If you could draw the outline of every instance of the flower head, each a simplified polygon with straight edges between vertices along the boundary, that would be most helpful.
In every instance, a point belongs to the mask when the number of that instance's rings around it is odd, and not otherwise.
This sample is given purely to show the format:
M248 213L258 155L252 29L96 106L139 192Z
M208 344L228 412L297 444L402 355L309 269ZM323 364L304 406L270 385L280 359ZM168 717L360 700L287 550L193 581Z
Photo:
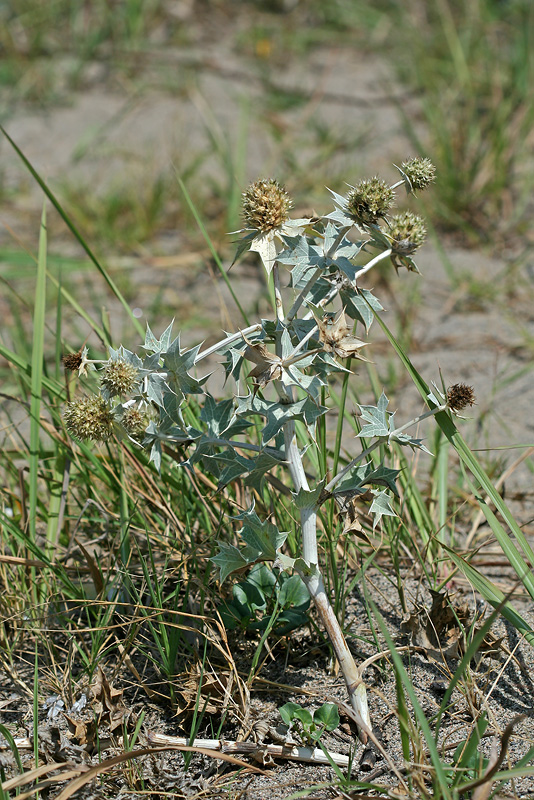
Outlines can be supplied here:
M69 354L64 354L61 359L64 366L65 370L75 372L73 371L78 371L79 376L87 374L88 367L93 368L88 359L88 347L84 347L75 353Z
M131 406L125 410L121 418L121 422L127 433L134 438L138 438L142 436L149 422L148 415L135 406Z
M137 367L121 358L109 360L103 371L102 380L102 384L108 391L110 396L117 395L123 395L132 391L138 380L138 376L139 372Z
M67 429L71 435L83 440L106 441L111 437L113 430L114 416L111 408L101 396L93 396L69 402L63 415Z
M392 239L391 248L396 255L404 256L408 256L414 253L423 243L426 237L426 228L423 219L419 216L408 211L403 213L396 215L390 220L390 234Z
M357 221L366 224L373 224L386 215L394 200L394 193L391 187L384 181L375 176L371 179L362 179L348 194L346 200L346 213Z
M264 233L280 228L288 218L288 213L292 206L292 201L283 187L274 179L259 180L251 184L243 194L243 218L247 226Z
M468 405L472 406L475 402L474 388L463 383L459 383L448 388L446 397L448 407L454 412L458 412L464 410Z
M409 190L413 191L418 189L422 190L428 187L435 179L436 169L429 158L414 157L402 163L400 171L404 178L407 178L409 183Z

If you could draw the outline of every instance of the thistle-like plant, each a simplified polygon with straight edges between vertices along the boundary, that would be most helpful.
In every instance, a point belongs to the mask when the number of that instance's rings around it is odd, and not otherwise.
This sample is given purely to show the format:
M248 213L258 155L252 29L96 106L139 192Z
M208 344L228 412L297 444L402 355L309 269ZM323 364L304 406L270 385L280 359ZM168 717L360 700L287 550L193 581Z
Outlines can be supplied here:
M317 521L320 505L333 497L343 504L361 495L371 498L369 511L378 526L383 515L394 515L390 495L395 494L397 472L383 464L377 467L367 458L377 446L394 443L425 450L422 440L411 437L406 430L424 417L447 409L456 414L474 401L471 388L463 386L430 395L432 410L398 428L383 393L376 406L360 406L361 433L371 444L335 474L314 473L306 449L317 447L315 432L317 420L329 411L323 403L332 374L347 371L346 358L365 360L361 352L366 343L353 332L356 325L368 333L375 314L383 310L377 298L359 282L379 262L389 258L395 267L418 272L412 257L426 237L423 220L410 211L388 218L397 188L404 186L409 195L433 182L435 171L429 159L412 159L402 164L400 181L392 186L377 177L361 181L344 196L331 192L335 209L322 217L290 219L291 199L275 180L259 180L243 193L244 228L238 243L238 256L247 250L259 253L274 295L273 317L229 334L211 347L183 349L179 337L171 338L172 323L158 339L148 327L141 357L121 347L102 363L100 397L70 402L64 419L72 436L106 440L116 431L149 449L156 468L160 467L163 446L180 445L184 469L197 465L217 478L219 488L240 479L249 490L250 505L237 516L244 548L221 542L214 560L223 582L231 572L269 560L279 569L298 572L311 597L338 658L362 740L371 728L365 686L329 600L318 559ZM262 496L267 472L287 470L300 531L300 556L291 559L283 547L287 537L270 519L260 519L254 508L254 492ZM198 377L195 369L207 356L222 354L227 378L236 382L236 397L218 400L205 391L206 377ZM187 397L196 394L202 407L199 428L188 424ZM72 360L72 369L83 370L99 362L88 362L85 351ZM297 425L309 441L304 448L297 441ZM289 276L289 286L283 290L282 271ZM252 438L259 429L259 441Z

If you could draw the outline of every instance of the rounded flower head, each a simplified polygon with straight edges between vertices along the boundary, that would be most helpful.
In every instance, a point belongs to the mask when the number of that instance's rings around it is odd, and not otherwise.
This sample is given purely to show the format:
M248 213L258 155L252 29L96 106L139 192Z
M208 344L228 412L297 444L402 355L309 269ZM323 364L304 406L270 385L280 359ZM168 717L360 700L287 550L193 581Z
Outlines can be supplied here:
M464 410L468 405L471 406L475 403L475 396L473 387L461 383L450 386L447 391L447 406L454 412L458 412Z
M358 222L366 224L373 224L386 215L394 200L394 193L389 185L377 177L370 179L363 179L348 193L346 200L346 212Z
M122 395L131 392L135 386L138 380L138 369L133 365L122 359L114 359L109 361L104 369L101 382L104 387L109 391L110 395Z
M122 424L128 434L135 438L141 437L147 427L149 420L147 414L134 407L129 407L124 412L121 419Z
M402 163L401 170L408 179L412 190L422 190L428 187L435 180L436 168L428 158L415 157Z
M70 371L78 371L82 364L82 351L78 351L78 352L70 354L64 354L61 359L64 366L65 370Z
M288 213L292 206L292 202L285 189L275 180L269 179L267 180L259 180L251 184L243 194L243 216L246 226L262 232L268 232L281 227L288 218Z
M83 440L106 441L112 436L114 417L110 407L100 395L69 402L63 415L67 429L71 435Z
M390 221L390 233L392 240L391 247L394 254L402 256L408 256L414 253L423 243L426 237L426 229L423 218L408 211L394 216Z

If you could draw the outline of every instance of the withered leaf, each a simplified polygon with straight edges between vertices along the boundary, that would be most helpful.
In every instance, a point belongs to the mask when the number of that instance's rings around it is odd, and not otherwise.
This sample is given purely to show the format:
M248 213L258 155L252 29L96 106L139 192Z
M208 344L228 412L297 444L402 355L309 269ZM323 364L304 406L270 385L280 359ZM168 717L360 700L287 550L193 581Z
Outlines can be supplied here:
M430 659L441 662L445 661L449 658L462 658L468 646L467 635L470 629L471 613L467 604L453 604L447 592L436 592L431 590L432 604L429 611L422 607L417 608L405 617L401 624L401 631L408 634L413 644L423 649ZM503 639L496 639L490 631L484 639L475 658L476 663L485 655L496 658ZM471 639L480 629L481 625L473 627L470 633Z
M110 732L123 725L125 721L131 724L135 724L135 716L130 709L127 709L123 700L123 691L112 687L100 666L91 685L92 694L94 699L93 706L93 710L99 723L108 724Z
M282 374L282 359L278 356L271 353L262 342L252 343L243 334L243 338L248 345L244 353L244 357L257 365L248 375L255 383L256 389L265 387L270 381L279 379Z
M340 358L357 358L364 361L368 361L357 352L367 344L352 335L346 321L344 309L341 309L336 315L326 314L320 319L314 315L319 331L319 339L322 344L325 351L331 353Z

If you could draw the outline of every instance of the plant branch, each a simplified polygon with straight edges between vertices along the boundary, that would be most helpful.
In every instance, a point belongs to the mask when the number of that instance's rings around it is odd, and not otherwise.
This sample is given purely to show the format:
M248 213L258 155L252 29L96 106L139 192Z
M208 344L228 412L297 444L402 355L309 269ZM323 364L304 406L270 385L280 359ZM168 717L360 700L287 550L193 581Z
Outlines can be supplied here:
M353 459L325 486L325 491L330 492L345 475L379 446L392 440L397 436L408 428L418 423L427 418L447 409L447 404L443 404L432 409L407 422L398 428L394 429L391 433L386 436L378 437L372 444Z
M261 330L261 325L259 322L244 329L228 335L228 336L199 353L195 359L195 364L211 355L231 343L250 334Z

